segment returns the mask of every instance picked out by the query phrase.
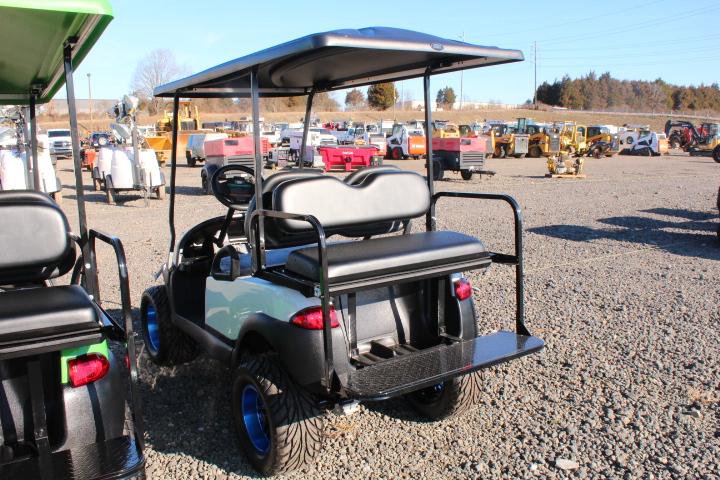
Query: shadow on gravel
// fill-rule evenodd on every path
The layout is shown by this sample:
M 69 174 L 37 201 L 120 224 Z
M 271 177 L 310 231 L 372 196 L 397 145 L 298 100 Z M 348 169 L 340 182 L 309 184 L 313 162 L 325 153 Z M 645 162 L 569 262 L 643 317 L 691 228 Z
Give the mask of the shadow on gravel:
M 720 247 L 716 233 L 718 228 L 717 214 L 713 213 L 678 209 L 656 208 L 639 212 L 668 217 L 672 219 L 659 219 L 641 216 L 608 217 L 597 221 L 611 228 L 595 228 L 578 225 L 553 225 L 528 229 L 528 232 L 568 240 L 582 242 L 604 239 L 655 247 L 673 254 L 720 261 Z
M 197 460 L 212 464 L 226 471 L 253 478 L 261 478 L 245 460 L 235 433 L 231 409 L 231 373 L 225 366 L 203 355 L 189 363 L 174 367 L 159 367 L 151 362 L 145 351 L 141 332 L 139 308 L 133 308 L 132 313 L 138 359 L 138 383 L 147 444 L 155 451 L 167 454 L 180 454 L 191 458 L 178 458 L 179 462 L 187 463 L 186 468 L 193 471 L 193 478 L 203 478 L 202 470 L 195 471 L 195 464 Z M 148 466 L 149 478 L 169 478 L 172 474 L 164 471 L 162 464 Z M 120 308 L 108 308 L 106 312 L 118 321 L 123 317 Z

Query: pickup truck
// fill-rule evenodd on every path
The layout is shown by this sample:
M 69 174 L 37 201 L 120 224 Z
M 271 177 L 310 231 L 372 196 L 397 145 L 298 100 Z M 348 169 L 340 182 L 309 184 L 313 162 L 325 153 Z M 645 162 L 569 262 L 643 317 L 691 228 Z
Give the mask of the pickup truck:
M 48 129 L 47 134 L 50 144 L 50 154 L 53 166 L 55 165 L 59 157 L 68 158 L 72 158 L 72 143 L 69 129 Z

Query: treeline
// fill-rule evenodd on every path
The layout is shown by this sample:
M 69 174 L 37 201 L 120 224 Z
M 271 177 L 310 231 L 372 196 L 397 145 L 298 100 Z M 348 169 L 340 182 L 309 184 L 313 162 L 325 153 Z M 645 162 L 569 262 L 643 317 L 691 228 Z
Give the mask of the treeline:
M 538 87 L 537 100 L 541 103 L 573 109 L 621 111 L 707 111 L 720 112 L 720 88 L 718 84 L 694 86 L 680 86 L 669 84 L 660 79 L 654 81 L 620 80 L 613 78 L 608 72 L 598 76 L 592 71 L 587 75 L 572 80 L 568 75 L 552 83 L 545 82 Z

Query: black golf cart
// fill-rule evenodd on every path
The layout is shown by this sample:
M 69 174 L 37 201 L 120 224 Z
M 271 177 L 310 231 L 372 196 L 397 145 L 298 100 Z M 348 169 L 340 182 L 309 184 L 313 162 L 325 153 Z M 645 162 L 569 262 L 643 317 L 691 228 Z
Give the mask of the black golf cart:
M 301 166 L 263 178 L 261 154 L 256 147 L 254 169 L 231 164 L 218 169 L 212 178 L 212 193 L 228 208 L 227 215 L 203 221 L 176 240 L 174 214 L 177 158 L 173 147 L 170 183 L 170 257 L 163 269 L 163 284 L 146 290 L 141 303 L 142 330 L 147 350 L 157 364 L 172 365 L 192 360 L 202 349 L 235 372 L 231 400 L 240 441 L 252 465 L 265 474 L 294 469 L 311 460 L 323 444 L 322 412 L 335 405 L 405 396 L 417 411 L 433 420 L 459 413 L 477 403 L 482 390 L 478 370 L 541 350 L 544 341 L 529 334 L 524 319 L 521 209 L 512 197 L 501 194 L 434 192 L 433 162 L 427 162 L 427 176 L 386 166 L 365 168 L 343 179 Z M 172 97 L 176 116 L 181 98 L 252 97 L 255 145 L 259 145 L 259 98 L 263 96 L 308 96 L 305 119 L 309 119 L 315 93 L 418 77 L 424 78 L 426 125 L 431 125 L 430 76 L 436 74 L 523 60 L 521 51 L 479 46 L 400 29 L 379 27 L 356 30 L 340 30 L 311 35 L 235 60 L 156 89 L 155 96 Z M 436 230 L 436 203 L 445 197 L 508 203 L 514 219 L 514 253 L 493 253 L 478 239 L 461 233 Z M 514 266 L 516 274 L 516 316 L 513 329 L 479 336 L 471 285 L 462 272 L 487 269 L 494 263 Z M 411 220 L 424 218 L 424 229 L 411 228 Z M 428 158 L 433 158 L 431 136 L 427 137 Z M 330 241 L 331 235 L 345 240 Z
M 136 365 L 126 264 L 122 243 L 115 237 L 87 228 L 72 70 L 82 60 L 113 17 L 106 2 L 97 0 L 84 2 L 48 2 L 45 9 L 41 2 L 0 1 L 0 104 L 27 105 L 29 109 L 31 150 L 29 176 L 37 187 L 37 144 L 36 105 L 48 102 L 65 83 L 68 102 L 80 230 L 71 232 L 66 215 L 50 197 L 37 191 L 13 190 L 0 192 L 0 217 L 4 222 L 0 242 L 0 479 L 95 479 L 144 477 L 143 437 L 136 385 Z M 96 266 L 96 242 L 106 242 L 116 253 L 122 303 L 122 320 L 116 320 L 102 309 Z M 69 276 L 69 284 L 60 285 L 60 277 Z

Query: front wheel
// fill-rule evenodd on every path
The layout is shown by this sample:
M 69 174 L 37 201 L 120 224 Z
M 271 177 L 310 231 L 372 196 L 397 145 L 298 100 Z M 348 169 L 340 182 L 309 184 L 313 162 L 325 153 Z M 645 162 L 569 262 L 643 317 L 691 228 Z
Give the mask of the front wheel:
M 165 286 L 159 285 L 150 288 L 144 292 L 141 301 L 141 328 L 143 338 L 148 354 L 153 362 L 159 365 L 178 365 L 193 360 L 199 353 L 196 344 L 183 332 L 176 327 L 171 321 L 170 305 Z
M 236 370 L 232 390 L 232 406 L 234 419 L 241 446 L 251 464 L 263 475 L 272 475 L 293 470 L 310 463 L 322 447 L 324 434 L 322 412 L 312 396 L 296 384 L 270 355 L 259 355 L 246 358 Z
M 186 157 L 187 165 L 192 168 L 193 167 L 195 167 L 196 163 L 196 158 L 192 156 L 191 152 L 190 151 L 186 151 Z
M 720 163 L 720 145 L 719 145 L 715 147 L 712 154 L 714 161 Z
M 452 379 L 436 385 L 408 394 L 406 398 L 416 411 L 422 416 L 432 420 L 440 420 L 464 413 L 477 405 L 480 401 L 482 393 L 481 381 L 482 377 L 479 371 Z

